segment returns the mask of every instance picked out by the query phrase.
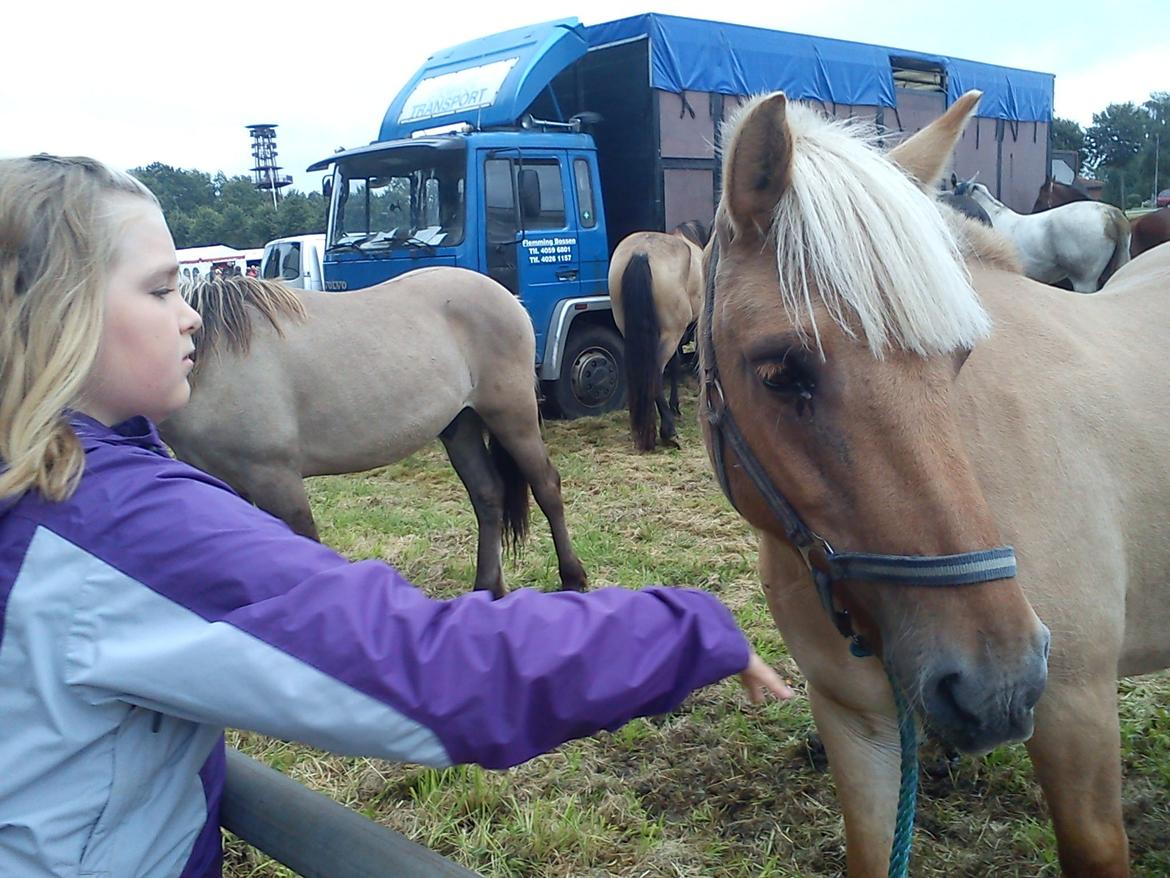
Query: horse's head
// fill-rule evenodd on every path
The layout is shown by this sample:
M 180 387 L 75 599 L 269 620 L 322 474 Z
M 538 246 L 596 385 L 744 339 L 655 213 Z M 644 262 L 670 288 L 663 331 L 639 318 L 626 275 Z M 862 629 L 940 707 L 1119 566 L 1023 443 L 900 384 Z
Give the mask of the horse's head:
M 943 117 L 884 157 L 853 131 L 777 94 L 750 103 L 731 127 L 724 159 L 724 189 L 707 258 L 708 301 L 703 317 L 704 406 L 716 421 L 724 403 L 768 481 L 817 538 L 808 557 L 814 570 L 827 569 L 826 553 L 879 553 L 885 556 L 963 556 L 1002 545 L 1000 533 L 967 455 L 953 401 L 955 380 L 973 346 L 990 333 L 990 321 L 974 291 L 953 234 L 930 196 L 978 98 L 976 92 L 959 99 Z M 887 668 L 940 735 L 963 749 L 978 750 L 1031 734 L 1032 710 L 1045 685 L 1048 636 L 1014 579 L 1014 564 L 988 581 L 945 588 L 884 581 L 899 562 L 867 580 L 864 563 L 834 580 L 827 603 L 847 613 L 854 632 L 880 654 Z M 755 527 L 791 541 L 793 531 L 720 426 L 705 423 L 705 439 L 734 504 Z

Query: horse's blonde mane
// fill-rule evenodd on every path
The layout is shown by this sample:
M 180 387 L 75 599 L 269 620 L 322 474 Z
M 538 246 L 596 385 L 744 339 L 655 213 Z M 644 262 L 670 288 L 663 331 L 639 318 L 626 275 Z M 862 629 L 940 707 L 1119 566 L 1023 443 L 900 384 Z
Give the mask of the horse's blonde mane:
M 306 318 L 305 306 L 295 291 L 280 282 L 242 276 L 205 280 L 183 286 L 184 299 L 201 315 L 203 325 L 195 339 L 197 352 L 196 369 L 206 356 L 223 349 L 243 355 L 249 351 L 253 331 L 251 308 L 268 321 L 278 334 L 283 335 L 281 320 L 286 318 L 301 322 Z
M 793 149 L 788 184 L 775 210 L 772 224 L 783 305 L 800 332 L 811 332 L 819 349 L 820 333 L 816 323 L 816 303 L 821 303 L 833 321 L 851 336 L 863 335 L 876 358 L 892 347 L 927 355 L 969 348 L 990 333 L 991 322 L 971 284 L 957 236 L 933 202 L 907 175 L 877 150 L 875 129 L 852 121 L 832 121 L 813 108 L 790 102 L 786 114 Z M 755 103 L 744 106 L 733 127 Z

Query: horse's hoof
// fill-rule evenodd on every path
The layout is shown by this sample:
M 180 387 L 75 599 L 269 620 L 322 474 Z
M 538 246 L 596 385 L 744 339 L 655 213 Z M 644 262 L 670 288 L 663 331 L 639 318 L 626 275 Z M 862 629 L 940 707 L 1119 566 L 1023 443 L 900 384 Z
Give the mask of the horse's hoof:
M 669 437 L 662 437 L 660 444 L 664 447 L 668 447 L 677 450 L 681 448 L 680 444 L 675 436 L 671 436 Z

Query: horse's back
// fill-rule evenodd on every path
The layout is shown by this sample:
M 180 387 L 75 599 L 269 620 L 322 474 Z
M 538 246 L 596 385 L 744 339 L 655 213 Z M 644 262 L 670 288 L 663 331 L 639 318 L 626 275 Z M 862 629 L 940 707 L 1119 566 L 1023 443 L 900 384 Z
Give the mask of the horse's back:
M 202 401 L 200 416 L 204 430 L 228 415 L 215 411 L 237 386 L 249 399 L 250 446 L 297 458 L 303 475 L 358 471 L 398 460 L 430 441 L 465 407 L 477 408 L 483 396 L 494 391 L 535 398 L 535 340 L 527 312 L 505 288 L 483 275 L 463 269 L 440 267 L 420 270 L 370 288 L 344 293 L 304 292 L 301 296 L 308 318 L 302 323 L 285 322 L 280 332 L 256 322 L 249 354 L 220 356 L 197 386 L 192 403 Z
M 1166 207 L 1133 219 L 1131 227 L 1131 255 L 1135 257 L 1159 245 L 1170 241 L 1170 207 Z
M 651 269 L 655 305 L 660 325 L 684 328 L 697 317 L 702 295 L 701 272 L 702 254 L 700 249 L 679 235 L 649 231 L 632 233 L 620 241 L 611 259 L 609 273 L 609 288 L 611 297 L 615 300 L 615 318 L 620 319 L 622 294 L 621 285 L 626 266 L 635 255 L 642 254 L 648 259 Z

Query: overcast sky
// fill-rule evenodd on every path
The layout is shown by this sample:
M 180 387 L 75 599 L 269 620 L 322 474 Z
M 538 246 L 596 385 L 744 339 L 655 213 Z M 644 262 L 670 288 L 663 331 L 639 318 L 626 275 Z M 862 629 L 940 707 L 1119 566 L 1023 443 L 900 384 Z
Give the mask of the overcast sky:
M 250 172 L 249 122 L 277 123 L 279 158 L 299 190 L 317 189 L 321 174 L 306 174 L 305 166 L 339 148 L 373 141 L 390 100 L 433 51 L 501 30 L 573 15 L 587 25 L 651 11 L 867 42 L 1055 73 L 1055 113 L 1087 125 L 1108 103 L 1145 100 L 1153 90 L 1170 91 L 1170 0 L 1129 0 L 1125 3 L 1040 0 L 983 0 L 963 4 L 940 0 L 803 0 L 796 2 L 665 0 L 591 0 L 587 2 L 354 0 L 338 3 L 269 2 L 262 4 L 205 0 L 197 3 L 84 2 L 39 3 L 19 0 L 6 6 L 0 50 L 0 156 L 45 152 L 91 155 L 123 169 L 153 162 L 232 175 Z

